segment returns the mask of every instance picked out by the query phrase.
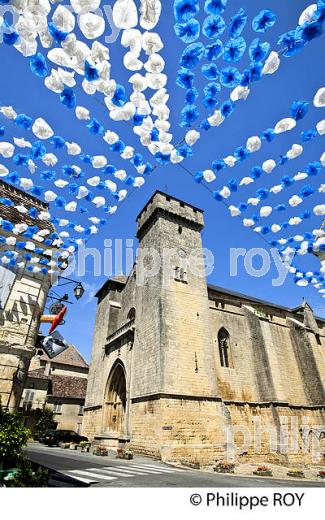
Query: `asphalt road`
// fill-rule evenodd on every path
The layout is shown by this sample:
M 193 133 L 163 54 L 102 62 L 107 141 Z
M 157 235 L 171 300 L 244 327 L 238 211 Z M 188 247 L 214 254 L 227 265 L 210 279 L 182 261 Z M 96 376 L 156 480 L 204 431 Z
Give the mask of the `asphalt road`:
M 67 487 L 71 486 L 96 487 L 179 487 L 202 488 L 265 487 L 324 487 L 325 483 L 291 480 L 277 480 L 270 478 L 240 477 L 233 475 L 225 475 L 171 466 L 149 458 L 137 456 L 131 461 L 125 461 L 117 459 L 112 455 L 108 457 L 100 457 L 69 450 L 64 450 L 54 447 L 50 448 L 39 444 L 30 444 L 26 450 L 27 455 L 31 460 L 57 472 L 54 478 L 55 486 Z

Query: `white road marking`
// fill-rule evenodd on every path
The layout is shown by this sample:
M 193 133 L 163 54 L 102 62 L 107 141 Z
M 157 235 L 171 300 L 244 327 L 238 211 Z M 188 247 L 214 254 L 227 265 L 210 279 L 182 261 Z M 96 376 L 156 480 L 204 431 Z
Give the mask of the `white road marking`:
M 136 468 L 132 469 L 130 466 L 130 471 L 128 468 L 126 471 L 125 466 L 115 466 L 120 469 L 119 470 L 132 472 L 133 473 L 136 475 L 145 475 L 149 474 L 142 469 L 141 470 Z
M 76 474 L 84 475 L 90 477 L 92 477 L 98 479 L 99 475 L 95 473 L 93 473 L 87 470 L 74 470 L 69 472 L 71 477 L 71 474 L 75 475 Z M 101 475 L 101 479 L 104 480 L 116 480 L 116 477 L 110 477 L 105 475 Z M 98 480 L 97 481 L 98 483 Z
M 184 472 L 185 470 L 179 468 L 175 468 L 171 466 L 168 467 L 164 466 L 159 466 L 151 464 L 148 464 L 147 466 L 154 469 L 154 468 L 168 470 L 168 471 L 179 472 Z
M 161 468 L 158 469 L 147 466 L 141 465 L 133 465 L 129 467 L 131 467 L 138 468 L 143 470 L 148 471 L 152 473 L 172 473 L 175 471 L 169 469 Z
M 124 477 L 133 477 L 136 475 L 123 472 L 122 474 L 121 470 L 112 468 L 113 467 L 109 467 L 105 468 L 89 468 L 89 471 L 96 472 L 97 474 L 97 471 L 99 475 L 103 473 L 102 472 L 117 476 Z
M 80 477 L 77 477 L 73 475 L 72 476 L 70 471 L 70 473 L 65 472 L 61 474 L 71 478 L 75 478 L 75 479 L 84 483 L 89 484 L 99 482 L 96 480 L 92 480 Z

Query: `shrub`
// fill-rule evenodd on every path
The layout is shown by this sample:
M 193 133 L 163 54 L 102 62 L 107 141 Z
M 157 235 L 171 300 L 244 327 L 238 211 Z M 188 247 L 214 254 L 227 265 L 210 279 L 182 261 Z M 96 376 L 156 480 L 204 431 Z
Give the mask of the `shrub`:
M 9 481 L 9 487 L 25 487 L 30 488 L 43 487 L 47 487 L 48 479 L 48 470 L 41 467 L 34 468 L 31 462 L 24 457 L 21 457 L 18 464 L 18 470 L 13 479 Z
M 24 447 L 26 446 L 30 433 L 29 429 L 24 426 L 22 418 L 18 413 L 11 413 L 2 407 L 0 402 L 0 467 L 8 468 L 16 464 L 21 454 Z
M 42 436 L 49 430 L 57 429 L 56 428 L 57 424 L 54 420 L 54 412 L 48 408 L 44 408 L 46 409 L 42 410 L 39 418 L 35 426 L 35 438 L 38 438 Z

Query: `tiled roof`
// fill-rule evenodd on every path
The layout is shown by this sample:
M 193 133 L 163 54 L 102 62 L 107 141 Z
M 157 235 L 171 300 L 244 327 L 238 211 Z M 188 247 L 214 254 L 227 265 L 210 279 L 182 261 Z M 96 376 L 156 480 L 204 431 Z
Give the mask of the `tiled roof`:
M 44 368 L 40 368 L 28 372 L 28 376 L 29 378 L 42 379 L 50 379 L 50 376 L 46 376 L 44 372 Z
M 53 359 L 51 360 L 45 352 L 39 358 L 44 361 L 51 361 L 51 363 L 57 363 L 82 368 L 89 368 L 89 365 L 78 351 L 74 345 L 70 344 L 68 348 Z
M 51 396 L 61 398 L 66 398 L 85 399 L 86 395 L 87 383 L 87 378 L 82 378 L 67 376 L 55 375 L 51 375 L 52 389 Z

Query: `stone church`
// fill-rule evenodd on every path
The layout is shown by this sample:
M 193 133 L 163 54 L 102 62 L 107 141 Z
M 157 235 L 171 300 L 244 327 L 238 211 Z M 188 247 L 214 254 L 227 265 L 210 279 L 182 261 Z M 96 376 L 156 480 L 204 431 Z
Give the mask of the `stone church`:
M 137 235 L 142 261 L 136 263 L 128 277 L 120 276 L 107 280 L 97 294 L 98 302 L 83 426 L 83 433 L 99 444 L 115 447 L 124 447 L 168 461 L 198 461 L 205 465 L 223 459 L 270 461 L 282 463 L 313 462 L 312 451 L 316 453 L 316 462 L 324 462 L 325 412 L 325 320 L 315 318 L 307 302 L 293 310 L 208 284 L 205 279 L 201 232 L 204 226 L 203 211 L 157 190 L 137 218 Z M 152 263 L 153 252 L 162 258 L 167 250 L 174 252 L 170 262 L 162 262 L 159 271 L 153 276 L 143 277 L 143 266 Z M 189 260 L 194 249 L 199 260 L 193 270 Z

